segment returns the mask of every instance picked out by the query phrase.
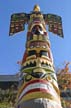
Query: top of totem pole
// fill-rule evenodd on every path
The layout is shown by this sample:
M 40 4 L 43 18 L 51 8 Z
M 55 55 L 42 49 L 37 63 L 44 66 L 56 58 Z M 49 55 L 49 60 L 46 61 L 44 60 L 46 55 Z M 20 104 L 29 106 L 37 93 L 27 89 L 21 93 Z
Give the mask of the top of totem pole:
M 38 12 L 40 11 L 40 9 L 39 5 L 35 5 L 33 9 L 33 11 Z
M 37 18 L 40 20 L 44 19 L 42 20 L 44 20 L 45 24 L 43 25 L 48 25 L 48 31 L 58 35 L 61 37 L 64 37 L 63 34 L 62 22 L 62 18 L 59 16 L 54 14 L 42 14 L 42 12 L 40 12 L 40 6 L 37 4 L 36 4 L 33 9 L 32 13 L 27 14 L 29 13 L 15 13 L 11 15 L 10 29 L 9 34 L 10 36 L 14 35 L 14 34 L 25 30 L 25 24 L 31 24 L 27 22 L 30 22 L 31 20 L 30 21 L 31 17 L 29 16 L 36 16 L 34 17 L 41 16 L 39 17 Z M 32 21 L 33 23 L 34 18 L 32 17 L 33 20 Z M 43 15 L 43 18 L 41 17 Z M 40 22 L 42 23 L 43 21 Z M 36 18 L 35 19 L 36 21 Z

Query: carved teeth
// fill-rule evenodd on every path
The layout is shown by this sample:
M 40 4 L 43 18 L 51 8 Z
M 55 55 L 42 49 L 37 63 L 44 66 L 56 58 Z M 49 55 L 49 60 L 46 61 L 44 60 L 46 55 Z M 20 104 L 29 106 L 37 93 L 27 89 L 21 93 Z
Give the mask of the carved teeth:
M 54 68 L 51 66 L 53 66 L 51 62 L 44 59 L 36 58 L 38 59 L 28 60 L 28 61 L 24 63 L 22 67 L 23 67 L 23 66 L 27 68 L 32 67 L 36 67 L 34 68 L 39 67 L 43 67 L 43 65 Z

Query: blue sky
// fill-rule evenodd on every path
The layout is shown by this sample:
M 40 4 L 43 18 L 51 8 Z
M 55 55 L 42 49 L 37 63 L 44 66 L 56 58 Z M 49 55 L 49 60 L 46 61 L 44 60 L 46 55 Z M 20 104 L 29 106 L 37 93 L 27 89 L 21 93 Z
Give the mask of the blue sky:
M 54 61 L 55 66 L 57 67 L 61 66 L 64 61 L 71 61 L 71 29 L 71 1 L 69 0 L 1 0 L 0 3 L 0 14 L 1 12 L 0 19 L 0 74 L 15 74 L 20 71 L 20 67 L 17 63 L 17 61 L 23 60 L 22 59 L 25 50 L 26 34 L 27 30 L 27 26 L 25 27 L 25 31 L 23 32 L 18 33 L 14 36 L 13 37 L 9 37 L 9 33 L 10 19 L 11 14 L 16 13 L 24 12 L 29 13 L 33 8 L 35 4 L 39 4 L 41 9 L 42 12 L 43 10 L 43 13 L 51 13 L 59 15 L 62 17 L 63 25 L 64 39 L 61 38 L 56 35 L 49 33 L 49 35 L 51 43 L 51 48 L 53 53 Z

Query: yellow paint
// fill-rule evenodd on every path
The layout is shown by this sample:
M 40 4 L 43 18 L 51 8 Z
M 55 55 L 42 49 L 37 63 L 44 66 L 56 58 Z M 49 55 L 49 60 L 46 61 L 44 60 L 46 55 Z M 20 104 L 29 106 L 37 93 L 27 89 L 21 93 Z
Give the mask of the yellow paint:
M 57 86 L 52 82 L 50 83 L 54 86 L 53 87 L 57 93 L 58 95 L 59 97 L 60 95 L 59 87 L 58 89 Z
M 55 97 L 48 93 L 47 94 L 43 92 L 44 93 L 40 92 L 33 92 L 35 93 L 30 93 L 26 95 L 21 99 L 20 103 L 28 100 L 34 99 L 38 98 L 36 99 L 41 98 L 46 98 L 57 102 L 57 103 L 61 102 L 59 100 L 59 98 L 55 98 Z
M 37 12 L 40 11 L 40 7 L 37 5 L 35 5 L 33 10 Z
M 35 60 L 34 61 L 31 59 L 36 59 L 36 55 L 33 55 L 28 57 L 27 56 L 26 61 L 28 60 L 32 60 L 33 63 Z

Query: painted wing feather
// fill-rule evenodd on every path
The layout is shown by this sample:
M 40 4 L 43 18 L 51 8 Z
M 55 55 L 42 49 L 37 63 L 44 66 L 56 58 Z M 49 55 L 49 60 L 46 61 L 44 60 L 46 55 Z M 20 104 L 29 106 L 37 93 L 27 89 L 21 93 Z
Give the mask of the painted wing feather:
M 62 22 L 62 18 L 59 16 L 52 14 L 44 14 L 44 19 L 46 23 L 48 26 L 48 30 L 53 33 L 59 35 L 61 37 L 65 37 L 63 35 Z
M 12 35 L 21 31 L 24 31 L 25 28 L 25 24 L 27 21 L 28 20 L 27 15 L 26 13 L 16 13 L 18 14 L 13 14 L 11 15 L 10 28 L 9 35 Z

